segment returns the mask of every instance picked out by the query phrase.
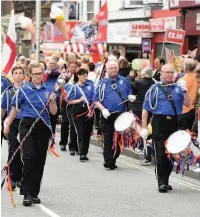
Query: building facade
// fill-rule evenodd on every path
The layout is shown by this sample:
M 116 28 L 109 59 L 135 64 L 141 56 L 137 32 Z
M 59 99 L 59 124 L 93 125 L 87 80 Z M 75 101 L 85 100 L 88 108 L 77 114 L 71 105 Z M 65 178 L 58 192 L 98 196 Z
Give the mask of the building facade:
M 183 53 L 187 53 L 189 49 L 190 50 L 193 50 L 197 48 L 198 48 L 198 54 L 200 54 L 200 0 L 174 0 L 170 0 L 170 9 L 173 10 L 179 10 L 181 14 L 181 27 L 184 31 L 185 29 L 185 41 L 182 51 L 183 49 Z

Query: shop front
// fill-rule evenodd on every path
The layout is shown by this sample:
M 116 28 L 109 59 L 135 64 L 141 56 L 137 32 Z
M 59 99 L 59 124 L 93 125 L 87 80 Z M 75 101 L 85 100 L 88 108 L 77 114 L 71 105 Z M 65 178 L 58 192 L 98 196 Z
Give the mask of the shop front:
M 197 9 L 190 9 L 186 10 L 185 17 L 185 29 L 186 33 L 185 44 L 184 50 L 186 54 L 188 50 L 192 50 L 191 51 L 197 48 L 198 48 L 198 54 L 200 54 L 200 7 Z
M 121 55 L 127 58 L 130 63 L 134 59 L 142 56 L 142 38 L 152 38 L 152 35 L 149 30 L 149 22 L 147 21 L 133 21 L 131 22 L 121 22 L 109 23 L 108 28 L 108 52 L 111 52 L 112 49 L 118 49 L 121 53 Z
M 171 29 L 180 29 L 180 18 L 181 14 L 180 14 L 179 10 L 155 10 L 157 11 L 152 11 L 152 18 L 149 20 L 150 24 L 150 30 L 154 35 L 152 44 L 153 44 L 152 56 L 152 60 L 156 58 L 154 57 L 161 57 L 161 55 L 164 59 L 166 56 L 165 52 L 162 52 L 163 48 L 166 47 L 171 50 L 172 49 L 174 50 L 175 54 L 175 55 L 179 56 L 182 52 L 181 46 L 177 44 L 168 43 L 164 43 L 165 41 L 165 35 L 166 29 L 170 28 Z

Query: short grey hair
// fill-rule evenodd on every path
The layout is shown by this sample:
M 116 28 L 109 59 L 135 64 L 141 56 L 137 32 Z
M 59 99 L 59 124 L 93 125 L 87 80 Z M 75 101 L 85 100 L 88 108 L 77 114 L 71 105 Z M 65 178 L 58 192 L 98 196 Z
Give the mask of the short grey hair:
M 140 75 L 145 78 L 152 78 L 153 73 L 152 69 L 148 68 L 144 68 L 143 70 L 142 68 Z
M 184 62 L 185 66 L 185 70 L 187 71 L 190 71 L 191 72 L 195 70 L 196 66 L 196 62 L 191 58 L 187 58 L 187 60 L 186 58 Z
M 106 63 L 106 68 L 108 71 L 108 67 L 113 64 L 114 64 L 118 67 L 116 68 L 120 68 L 118 66 L 118 63 L 115 61 L 108 61 L 107 65 Z
M 113 55 L 109 55 L 108 58 L 108 62 L 112 61 L 116 61 L 117 63 L 117 58 Z

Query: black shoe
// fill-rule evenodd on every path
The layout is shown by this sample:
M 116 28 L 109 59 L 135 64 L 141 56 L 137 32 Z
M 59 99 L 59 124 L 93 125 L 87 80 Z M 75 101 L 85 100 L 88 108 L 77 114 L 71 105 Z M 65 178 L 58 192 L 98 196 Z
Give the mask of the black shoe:
M 36 204 L 40 204 L 41 202 L 41 200 L 36 196 L 32 196 L 32 203 Z
M 110 168 L 110 163 L 105 163 L 103 164 L 104 168 L 108 168 L 106 169 Z
M 163 193 L 168 191 L 167 186 L 168 185 L 160 185 L 158 189 L 158 191 Z
M 62 145 L 60 145 L 61 152 L 62 151 L 66 151 L 66 146 Z
M 114 170 L 114 169 L 118 168 L 117 165 L 108 163 L 104 163 L 103 166 L 108 169 Z
M 24 195 L 23 204 L 25 206 L 31 206 L 32 204 L 32 200 L 31 195 Z
M 71 156 L 75 156 L 75 151 L 71 150 L 70 149 L 70 154 Z
M 80 161 L 85 162 L 83 161 L 88 161 L 90 159 L 85 155 L 81 155 L 80 157 Z
M 168 191 L 170 190 L 174 190 L 173 189 L 171 185 L 166 185 Z

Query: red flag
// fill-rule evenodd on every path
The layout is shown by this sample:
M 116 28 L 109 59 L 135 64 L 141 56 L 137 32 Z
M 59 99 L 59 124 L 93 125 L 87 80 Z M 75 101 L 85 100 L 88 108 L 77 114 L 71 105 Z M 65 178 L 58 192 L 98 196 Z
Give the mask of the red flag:
M 9 23 L 8 30 L 5 42 L 4 44 L 2 53 L 1 58 L 2 62 L 1 63 L 1 69 L 3 73 L 8 74 L 11 70 L 14 64 L 16 57 L 16 38 L 15 23 L 14 14 L 14 10 L 12 10 L 11 13 L 10 21 Z
M 98 33 L 93 36 L 86 41 L 87 44 L 100 43 L 106 43 L 107 41 L 107 31 L 108 17 L 108 13 L 107 2 L 105 2 L 105 4 L 100 8 L 99 12 L 95 17 L 95 21 L 99 22 L 98 23 Z

